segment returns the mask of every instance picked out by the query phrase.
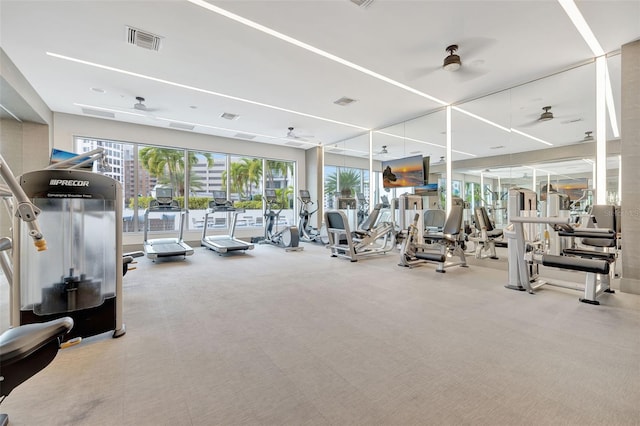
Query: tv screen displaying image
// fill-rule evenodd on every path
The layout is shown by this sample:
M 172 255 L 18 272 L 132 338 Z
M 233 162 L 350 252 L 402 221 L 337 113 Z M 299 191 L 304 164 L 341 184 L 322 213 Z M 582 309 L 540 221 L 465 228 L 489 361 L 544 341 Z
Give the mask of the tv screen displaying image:
M 387 161 L 382 161 L 383 185 L 384 188 L 414 187 L 424 185 L 425 179 L 423 167 L 423 157 L 420 155 Z
M 415 191 L 414 192 L 415 194 L 420 195 L 429 196 L 438 195 L 438 184 L 436 183 L 431 183 L 415 187 Z
M 91 159 L 88 157 L 84 157 L 78 154 L 71 152 L 57 149 L 53 148 L 51 152 L 50 161 L 51 165 L 67 160 L 74 158 L 74 160 L 68 165 L 71 166 L 76 165 Z M 78 168 L 92 171 L 93 165 L 93 161 L 91 161 Z

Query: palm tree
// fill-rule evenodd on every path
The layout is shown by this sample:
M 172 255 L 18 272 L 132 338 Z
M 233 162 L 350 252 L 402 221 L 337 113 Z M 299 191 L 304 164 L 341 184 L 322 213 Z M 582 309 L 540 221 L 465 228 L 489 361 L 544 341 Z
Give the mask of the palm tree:
M 267 186 L 273 188 L 276 176 L 283 176 L 284 180 L 283 188 L 288 186 L 288 179 L 289 173 L 293 174 L 293 162 L 271 160 L 267 160 L 267 180 L 268 182 Z
M 338 169 L 338 171 L 328 176 L 325 181 L 325 194 L 332 195 L 337 192 L 349 191 L 351 195 L 361 190 L 361 180 L 360 171 L 355 169 Z
M 223 171 L 221 177 L 222 181 L 222 185 L 225 189 L 227 186 L 227 178 L 231 179 L 230 180 L 230 192 L 238 194 L 239 198 L 243 198 L 244 194 L 243 190 L 246 186 L 246 179 L 247 177 L 245 164 L 238 162 L 231 162 L 229 169 L 229 174 L 227 170 Z
M 253 197 L 252 190 L 253 187 L 259 188 L 262 178 L 262 165 L 263 163 L 261 159 L 253 158 L 252 159 L 246 158 L 242 158 L 241 162 L 243 162 L 246 169 L 246 182 L 249 198 L 250 200 Z
M 177 196 L 184 195 L 185 191 L 184 181 L 185 171 L 185 158 L 184 151 L 175 149 L 154 147 L 144 147 L 139 150 L 139 158 L 142 168 L 148 171 L 151 176 L 156 177 L 159 181 L 163 180 L 170 184 L 175 190 Z M 197 154 L 189 150 L 188 155 L 188 168 L 190 169 L 193 165 L 198 164 L 199 160 L 198 156 L 205 157 L 208 167 L 213 166 L 214 160 L 210 153 L 201 153 Z

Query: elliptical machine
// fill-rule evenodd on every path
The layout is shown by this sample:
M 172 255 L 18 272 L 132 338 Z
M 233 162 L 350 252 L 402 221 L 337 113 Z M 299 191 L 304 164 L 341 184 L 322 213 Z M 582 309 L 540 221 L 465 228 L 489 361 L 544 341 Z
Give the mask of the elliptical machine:
M 364 193 L 359 192 L 356 196 L 357 202 L 357 228 L 359 228 L 367 219 L 369 215 L 368 207 L 369 209 L 369 204 L 365 197 Z
M 285 249 L 285 251 L 300 251 L 304 248 L 299 246 L 299 232 L 297 226 L 287 226 L 278 232 L 278 226 L 279 216 L 283 208 L 281 207 L 276 213 L 272 207 L 278 202 L 275 189 L 265 189 L 265 193 L 266 209 L 264 214 L 265 220 L 265 229 L 264 238 L 259 243 L 268 243 Z
M 310 212 L 308 207 L 315 203 L 311 200 L 309 190 L 299 190 L 299 200 L 302 204 L 299 216 L 299 224 L 298 228 L 300 233 L 300 240 L 307 242 L 316 242 L 325 244 L 329 242 L 325 232 L 325 238 L 323 238 L 321 231 L 313 227 L 310 222 L 312 215 L 318 211 L 320 205 L 317 205 L 316 209 Z

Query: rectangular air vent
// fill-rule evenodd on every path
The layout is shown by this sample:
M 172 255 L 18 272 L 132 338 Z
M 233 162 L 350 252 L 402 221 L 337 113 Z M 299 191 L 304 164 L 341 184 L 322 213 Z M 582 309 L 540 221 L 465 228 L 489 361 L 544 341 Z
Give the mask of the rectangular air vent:
M 257 136 L 256 135 L 246 134 L 240 133 L 238 133 L 234 135 L 234 138 L 245 139 L 253 139 Z
M 327 151 L 330 153 L 343 153 L 344 151 L 344 150 L 336 148 L 334 148 Z
M 189 130 L 189 131 L 193 130 L 195 126 L 187 124 L 174 122 L 170 122 L 169 125 L 169 127 L 183 130 Z
M 345 97 L 342 97 L 333 103 L 341 106 L 346 106 L 356 101 L 356 100 L 351 98 Z
M 98 110 L 86 108 L 82 108 L 82 110 L 83 114 L 97 116 L 107 118 L 115 118 L 115 114 L 112 112 Z
M 285 145 L 296 147 L 304 146 L 303 145 L 303 143 L 294 142 L 290 141 L 287 141 L 289 142 L 285 142 Z
M 219 117 L 229 120 L 235 120 L 239 118 L 239 115 L 225 112 L 226 113 L 221 114 L 221 116 Z
M 145 49 L 156 51 L 160 51 L 162 37 L 146 31 L 131 27 L 126 26 L 126 40 L 128 44 L 132 44 Z

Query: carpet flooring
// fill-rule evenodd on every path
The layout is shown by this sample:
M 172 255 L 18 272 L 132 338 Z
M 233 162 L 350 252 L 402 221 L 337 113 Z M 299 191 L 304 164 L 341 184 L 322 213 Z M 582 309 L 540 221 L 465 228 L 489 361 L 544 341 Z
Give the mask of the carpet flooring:
M 197 246 L 195 254 L 183 260 L 155 262 L 141 257 L 136 269 L 124 276 L 123 319 L 128 333 L 116 340 L 108 333 L 84 339 L 81 344 L 61 351 L 51 365 L 13 391 L 0 408 L 15 426 L 38 425 L 640 425 L 640 296 L 622 293 L 600 296 L 600 307 L 578 303 L 579 292 L 545 286 L 534 295 L 504 289 L 508 273 L 494 261 L 469 259 L 470 266 L 436 274 L 434 264 L 409 269 L 397 266 L 399 255 L 395 252 L 354 262 L 330 257 L 327 248 L 305 243 L 303 252 L 287 252 L 274 246 L 256 246 L 255 250 L 223 256 Z M 6 284 L 2 284 L 2 322 L 7 324 Z M 572 273 L 575 280 L 583 281 L 581 274 Z

